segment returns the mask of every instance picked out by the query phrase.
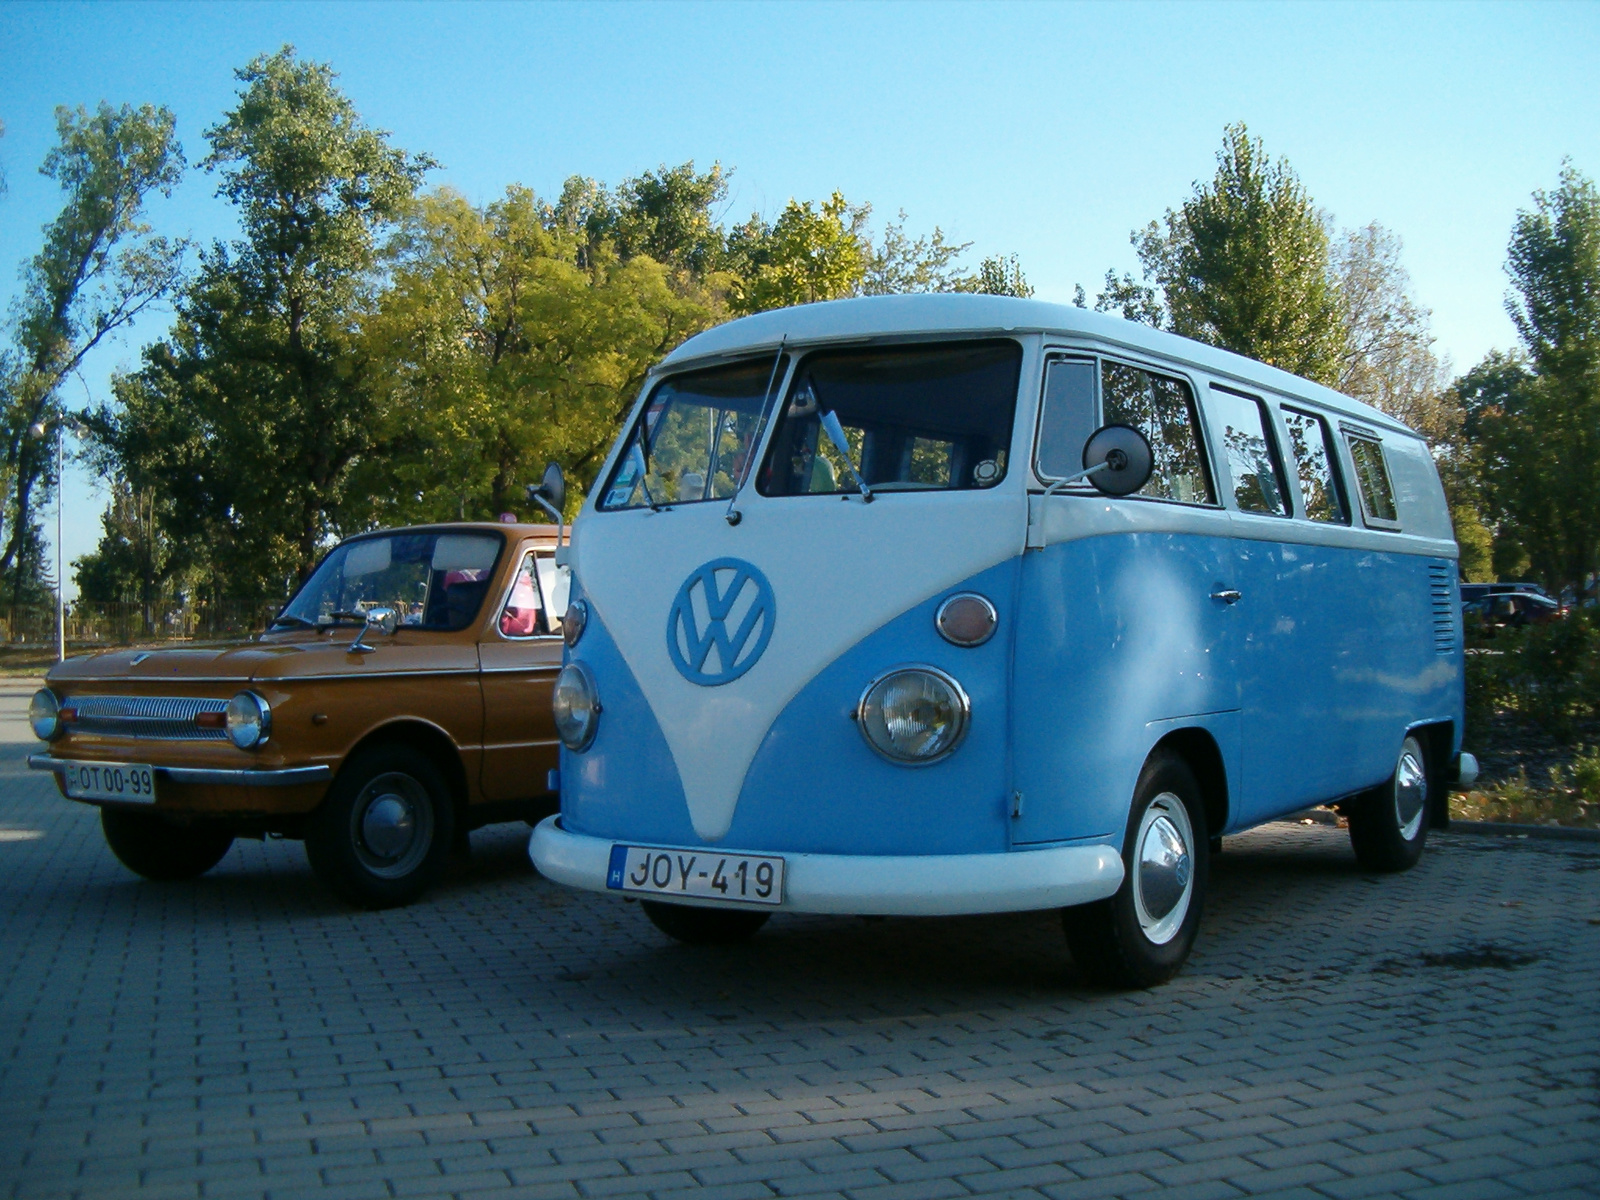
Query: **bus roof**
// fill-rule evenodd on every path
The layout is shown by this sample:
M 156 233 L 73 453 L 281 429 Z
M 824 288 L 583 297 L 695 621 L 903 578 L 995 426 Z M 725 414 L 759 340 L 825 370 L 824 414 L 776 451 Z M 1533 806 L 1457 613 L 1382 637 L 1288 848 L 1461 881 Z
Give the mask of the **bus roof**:
M 783 339 L 792 345 L 906 336 L 1039 333 L 1072 335 L 1177 360 L 1222 377 L 1311 401 L 1332 410 L 1390 430 L 1412 432 L 1398 421 L 1367 404 L 1290 373 L 1246 357 L 1115 316 L 1073 306 L 1012 297 L 947 293 L 868 297 L 808 304 L 758 313 L 714 327 L 684 342 L 663 361 L 662 367 L 676 367 L 693 360 L 775 350 Z

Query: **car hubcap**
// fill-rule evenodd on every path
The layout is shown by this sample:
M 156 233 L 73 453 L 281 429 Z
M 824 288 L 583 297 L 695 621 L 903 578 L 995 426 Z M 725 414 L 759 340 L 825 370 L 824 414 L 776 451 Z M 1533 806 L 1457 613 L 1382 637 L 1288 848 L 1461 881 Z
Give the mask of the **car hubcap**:
M 414 777 L 398 772 L 377 776 L 364 788 L 353 811 L 353 841 L 358 859 L 369 872 L 382 878 L 398 878 L 410 874 L 426 857 L 432 842 L 433 825 L 432 808 L 426 790 Z
M 1162 944 L 1171 940 L 1182 926 L 1192 900 L 1194 865 L 1192 847 L 1192 828 L 1182 800 L 1173 793 L 1163 793 L 1152 801 L 1143 815 L 1135 844 L 1133 871 L 1133 894 L 1136 912 L 1142 930 L 1151 943 Z
M 1402 839 L 1409 842 L 1417 836 L 1423 821 L 1427 795 L 1427 778 L 1420 751 L 1409 738 L 1398 762 L 1395 778 L 1395 805 L 1397 826 Z

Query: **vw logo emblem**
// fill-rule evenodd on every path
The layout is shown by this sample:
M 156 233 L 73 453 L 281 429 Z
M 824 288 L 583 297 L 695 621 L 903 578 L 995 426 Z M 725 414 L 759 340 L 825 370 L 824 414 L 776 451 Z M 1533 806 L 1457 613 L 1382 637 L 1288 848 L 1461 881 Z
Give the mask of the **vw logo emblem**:
M 668 614 L 667 647 L 674 666 L 689 681 L 704 687 L 729 683 L 745 674 L 761 657 L 772 635 L 776 613 L 774 594 L 765 577 L 752 564 L 733 558 L 718 558 L 694 570 L 680 587 Z

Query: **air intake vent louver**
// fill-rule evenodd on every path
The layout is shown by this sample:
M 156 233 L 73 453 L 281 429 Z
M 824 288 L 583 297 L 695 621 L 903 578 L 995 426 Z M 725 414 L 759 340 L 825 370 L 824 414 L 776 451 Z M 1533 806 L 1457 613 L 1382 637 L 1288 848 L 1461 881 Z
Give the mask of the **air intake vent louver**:
M 1456 642 L 1456 627 L 1451 568 L 1446 565 L 1429 565 L 1429 578 L 1435 647 L 1437 653 L 1444 654 L 1453 650 Z

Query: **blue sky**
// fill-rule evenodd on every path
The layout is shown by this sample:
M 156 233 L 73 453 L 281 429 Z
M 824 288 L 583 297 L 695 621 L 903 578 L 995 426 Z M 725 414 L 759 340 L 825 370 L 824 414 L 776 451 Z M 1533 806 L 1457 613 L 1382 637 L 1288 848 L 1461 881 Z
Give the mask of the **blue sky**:
M 60 197 L 35 170 L 52 141 L 54 106 L 148 101 L 172 107 L 191 163 L 205 156 L 203 133 L 233 103 L 235 67 L 286 42 L 334 66 L 361 113 L 407 149 L 428 151 L 444 165 L 431 179 L 485 202 L 516 181 L 552 196 L 572 173 L 612 182 L 661 163 L 720 161 L 735 170 L 728 219 L 841 190 L 887 217 L 904 208 L 913 230 L 939 225 L 972 254 L 1017 253 L 1040 297 L 1068 301 L 1077 282 L 1093 291 L 1107 269 L 1136 269 L 1127 234 L 1177 203 L 1211 171 L 1224 124 L 1242 119 L 1291 165 L 1340 227 L 1376 220 L 1401 236 L 1419 299 L 1432 310 L 1440 348 L 1461 370 L 1515 338 L 1503 308 L 1505 246 L 1516 210 L 1555 181 L 1564 156 L 1591 177 L 1600 172 L 1600 7 L 1592 4 L 540 4 L 10 4 L 0 5 L 0 157 L 10 190 L 0 201 L 0 298 L 8 299 Z M 216 180 L 197 170 L 151 216 L 165 233 L 229 237 L 232 214 L 214 195 Z M 67 481 L 67 557 L 93 549 L 104 498 L 79 471 Z M 158 316 L 95 359 L 86 375 L 93 394 L 165 325 Z

